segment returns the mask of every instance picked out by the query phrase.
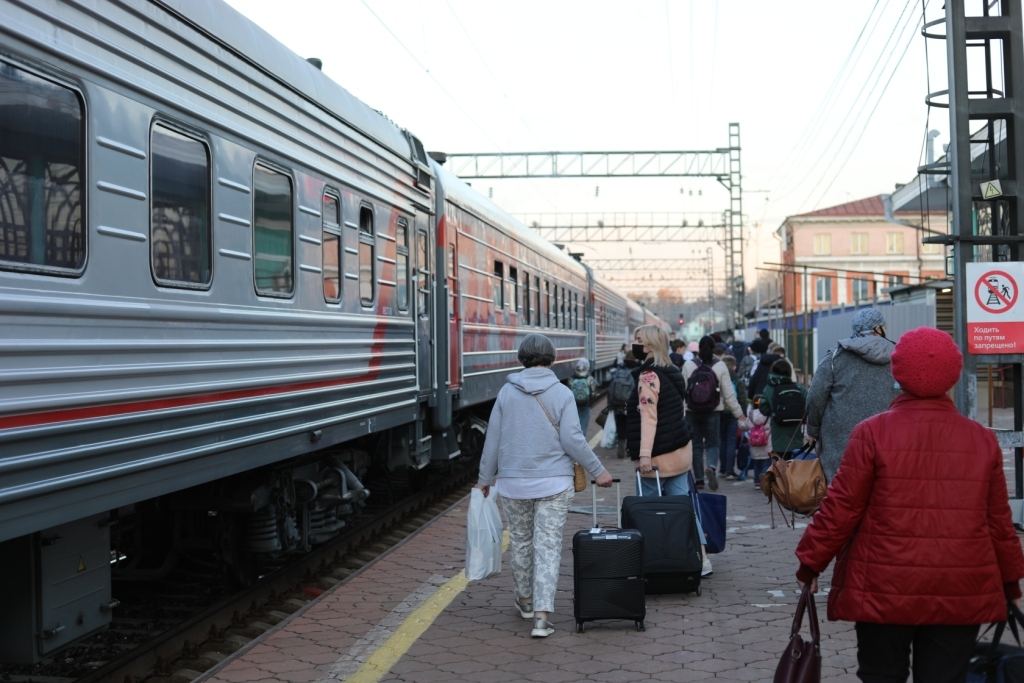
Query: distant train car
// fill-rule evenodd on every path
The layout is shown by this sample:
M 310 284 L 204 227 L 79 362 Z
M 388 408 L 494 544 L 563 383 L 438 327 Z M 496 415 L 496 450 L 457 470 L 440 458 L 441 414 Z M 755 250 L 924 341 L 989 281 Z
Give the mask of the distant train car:
M 374 480 L 398 485 L 458 456 L 478 454 L 491 404 L 509 372 L 519 368 L 515 352 L 526 333 L 543 331 L 559 348 L 554 371 L 564 379 L 583 355 L 602 373 L 631 330 L 651 315 L 432 162 L 418 138 L 392 124 L 219 0 L 102 0 L 92 4 L 0 2 L 0 278 L 0 344 L 6 361 L 0 371 L 0 572 L 6 605 L 0 613 L 0 662 L 33 662 L 110 621 L 112 572 L 135 579 L 166 574 L 187 548 L 210 548 L 237 581 L 251 581 L 267 562 L 323 543 L 359 512 Z

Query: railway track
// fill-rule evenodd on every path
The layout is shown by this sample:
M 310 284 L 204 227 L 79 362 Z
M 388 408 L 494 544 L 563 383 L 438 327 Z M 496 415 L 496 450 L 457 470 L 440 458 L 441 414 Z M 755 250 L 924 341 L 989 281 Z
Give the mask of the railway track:
M 460 463 L 450 476 L 375 513 L 363 515 L 336 538 L 260 578 L 257 584 L 239 591 L 227 591 L 220 582 L 210 581 L 212 566 L 204 566 L 201 559 L 187 564 L 175 573 L 173 580 L 155 584 L 148 593 L 143 589 L 116 608 L 113 622 L 108 629 L 56 652 L 35 666 L 0 665 L 0 683 L 187 683 L 221 661 L 422 528 L 427 523 L 465 497 L 475 480 L 476 462 Z

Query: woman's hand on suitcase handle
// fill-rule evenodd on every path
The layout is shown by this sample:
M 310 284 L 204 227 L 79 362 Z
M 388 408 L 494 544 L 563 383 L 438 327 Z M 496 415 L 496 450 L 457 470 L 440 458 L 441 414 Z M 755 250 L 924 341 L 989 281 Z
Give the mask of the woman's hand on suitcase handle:
M 598 486 L 607 488 L 612 486 L 613 479 L 606 469 L 604 471 L 595 478 L 594 483 Z
M 653 471 L 652 465 L 652 461 L 651 456 L 647 455 L 641 455 L 639 458 L 639 466 L 638 468 L 641 474 L 648 474 Z

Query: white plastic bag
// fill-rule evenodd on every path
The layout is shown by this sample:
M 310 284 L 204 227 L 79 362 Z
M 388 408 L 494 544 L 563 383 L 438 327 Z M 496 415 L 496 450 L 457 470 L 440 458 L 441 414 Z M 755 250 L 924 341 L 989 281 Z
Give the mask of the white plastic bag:
M 617 427 L 615 417 L 615 413 L 610 411 L 607 416 L 607 419 L 604 428 L 604 435 L 600 445 L 604 448 L 609 449 L 616 448 L 617 444 Z
M 475 580 L 484 579 L 500 572 L 501 565 L 503 527 L 496 502 L 496 494 L 492 488 L 488 497 L 484 497 L 482 490 L 473 487 L 467 516 L 466 569 L 466 579 Z

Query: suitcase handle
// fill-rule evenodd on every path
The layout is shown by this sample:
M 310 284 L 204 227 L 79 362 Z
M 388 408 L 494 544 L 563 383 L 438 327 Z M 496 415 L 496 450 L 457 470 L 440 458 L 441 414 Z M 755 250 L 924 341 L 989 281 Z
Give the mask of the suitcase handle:
M 660 498 L 663 494 L 660 479 L 660 475 L 656 466 L 652 467 L 652 469 L 656 476 L 655 477 L 657 485 L 658 495 Z M 642 490 L 640 468 L 636 468 L 637 488 L 638 496 L 643 497 Z
M 602 530 L 597 521 L 597 511 L 596 484 L 594 480 L 591 480 L 592 502 L 592 508 L 593 524 L 591 532 L 596 534 Z M 616 490 L 616 500 L 617 528 L 621 528 L 621 479 L 615 478 L 611 481 L 615 484 Z

